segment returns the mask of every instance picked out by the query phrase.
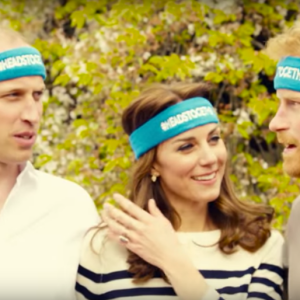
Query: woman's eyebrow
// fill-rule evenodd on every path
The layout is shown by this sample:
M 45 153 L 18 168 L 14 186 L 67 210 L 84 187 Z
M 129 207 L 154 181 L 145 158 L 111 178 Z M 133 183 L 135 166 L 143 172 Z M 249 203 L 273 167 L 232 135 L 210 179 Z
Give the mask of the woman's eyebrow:
M 196 138 L 193 136 L 187 136 L 189 137 L 180 138 L 173 141 L 172 144 L 179 142 L 183 142 L 190 141 L 194 140 Z M 213 129 L 209 131 L 208 135 L 210 135 L 216 132 L 220 127 L 219 125 L 216 125 Z
M 209 132 L 209 136 L 210 135 L 216 131 L 220 128 L 219 124 L 218 124 Z
M 174 140 L 172 143 L 174 143 L 186 141 L 190 141 L 195 139 L 195 137 L 191 136 L 189 137 L 187 137 Z

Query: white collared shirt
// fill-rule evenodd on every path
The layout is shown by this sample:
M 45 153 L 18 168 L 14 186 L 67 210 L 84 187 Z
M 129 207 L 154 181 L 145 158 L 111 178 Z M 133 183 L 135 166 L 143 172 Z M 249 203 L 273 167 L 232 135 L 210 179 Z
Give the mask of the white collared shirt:
M 87 229 L 99 223 L 99 217 L 92 200 L 86 191 L 78 185 L 72 182 L 37 170 L 28 162 L 17 179 L 16 183 L 8 197 L 0 214 L 0 299 L 11 300 L 71 300 L 75 299 L 74 288 L 82 239 Z

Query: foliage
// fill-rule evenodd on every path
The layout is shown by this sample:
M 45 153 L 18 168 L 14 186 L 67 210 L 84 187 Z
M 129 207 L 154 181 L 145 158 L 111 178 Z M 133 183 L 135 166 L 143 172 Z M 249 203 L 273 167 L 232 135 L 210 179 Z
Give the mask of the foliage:
M 126 187 L 133 156 L 120 124 L 121 112 L 143 87 L 153 82 L 197 81 L 205 80 L 216 84 L 212 99 L 223 125 L 223 134 L 230 154 L 231 176 L 241 198 L 254 201 L 269 203 L 275 207 L 276 213 L 275 227 L 284 229 L 292 201 L 299 193 L 299 182 L 288 178 L 281 170 L 281 147 L 276 144 L 275 135 L 268 130 L 268 123 L 276 111 L 277 103 L 272 82 L 275 66 L 261 51 L 268 38 L 281 31 L 299 17 L 299 7 L 291 1 L 274 0 L 266 1 L 213 1 L 182 1 L 169 1 L 163 0 L 142 1 L 75 0 L 50 2 L 46 6 L 44 1 L 2 1 L 0 3 L 0 14 L 1 22 L 19 30 L 42 52 L 48 71 L 47 85 L 48 95 L 45 99 L 45 117 L 36 150 L 35 165 L 39 168 L 63 176 L 79 183 L 89 191 L 100 208 L 102 201 L 109 198 L 113 192 L 126 193 Z

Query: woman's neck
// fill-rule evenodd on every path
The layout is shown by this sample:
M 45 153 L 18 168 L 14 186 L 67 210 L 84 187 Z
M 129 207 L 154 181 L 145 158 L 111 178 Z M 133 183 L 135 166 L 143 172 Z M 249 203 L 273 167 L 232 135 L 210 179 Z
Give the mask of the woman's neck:
M 214 224 L 209 215 L 208 208 L 208 204 L 206 203 L 204 204 L 196 202 L 182 202 L 180 203 L 172 204 L 175 209 L 179 215 L 181 220 L 181 225 L 178 231 L 190 232 L 194 232 L 209 231 L 217 229 L 217 228 Z

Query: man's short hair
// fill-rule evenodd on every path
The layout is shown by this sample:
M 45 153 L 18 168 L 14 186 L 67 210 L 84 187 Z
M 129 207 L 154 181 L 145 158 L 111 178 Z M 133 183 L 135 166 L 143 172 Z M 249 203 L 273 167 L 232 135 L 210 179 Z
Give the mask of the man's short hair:
M 264 51 L 271 59 L 278 61 L 287 56 L 300 57 L 300 21 L 296 21 L 292 27 L 287 28 L 281 33 L 275 36 L 270 38 L 267 42 L 266 47 Z
M 0 38 L 1 42 L 0 47 L 0 52 L 6 51 L 7 50 L 11 48 L 20 47 L 20 46 L 29 45 L 28 41 L 25 38 L 22 34 L 10 28 L 6 27 L 0 26 Z

